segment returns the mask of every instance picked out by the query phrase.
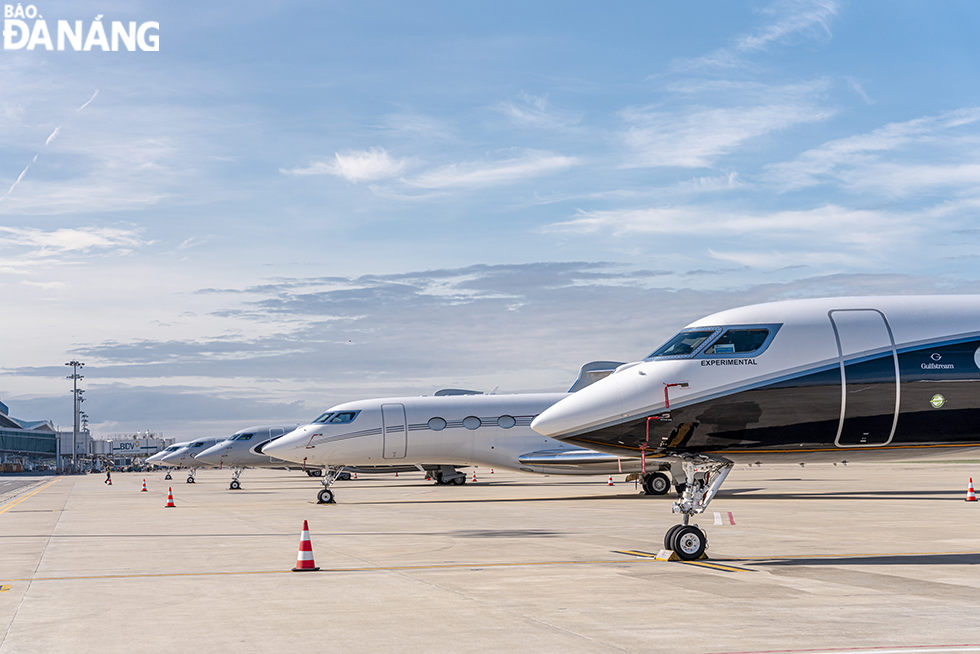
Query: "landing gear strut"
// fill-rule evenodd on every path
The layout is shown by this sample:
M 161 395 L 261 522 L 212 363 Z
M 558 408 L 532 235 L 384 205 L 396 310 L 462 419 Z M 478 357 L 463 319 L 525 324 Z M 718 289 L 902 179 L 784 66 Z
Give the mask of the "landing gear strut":
M 699 454 L 684 454 L 680 456 L 686 477 L 683 493 L 679 501 L 673 504 L 672 511 L 682 515 L 682 524 L 676 525 L 667 531 L 664 541 L 665 548 L 674 551 L 682 560 L 696 560 L 703 555 L 707 547 L 707 540 L 703 531 L 696 525 L 690 525 L 690 519 L 692 515 L 703 513 L 721 486 L 734 465 L 732 461 L 721 457 Z
M 333 492 L 329 487 L 340 477 L 344 469 L 342 465 L 337 467 L 328 467 L 321 479 L 323 487 L 317 494 L 317 503 L 322 504 L 330 504 L 335 503 L 335 497 Z
M 239 481 L 239 478 L 244 469 L 245 468 L 235 468 L 233 473 L 233 477 L 230 483 L 229 490 L 238 490 L 242 487 Z

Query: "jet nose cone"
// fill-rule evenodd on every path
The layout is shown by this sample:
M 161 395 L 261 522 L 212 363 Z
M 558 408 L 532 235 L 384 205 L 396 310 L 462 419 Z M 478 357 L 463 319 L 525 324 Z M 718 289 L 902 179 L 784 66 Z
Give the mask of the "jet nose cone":
M 205 449 L 194 457 L 195 460 L 206 465 L 221 465 L 222 461 L 222 455 L 226 448 L 222 445 Z
M 287 461 L 302 462 L 307 456 L 305 453 L 305 445 L 308 438 L 305 433 L 305 430 L 301 428 L 262 446 L 261 453 L 271 457 Z
M 610 421 L 620 416 L 622 409 L 622 398 L 618 382 L 614 374 L 581 390 L 551 406 L 534 419 L 531 424 L 532 429 L 548 437 L 560 439 L 564 436 L 571 436 Z

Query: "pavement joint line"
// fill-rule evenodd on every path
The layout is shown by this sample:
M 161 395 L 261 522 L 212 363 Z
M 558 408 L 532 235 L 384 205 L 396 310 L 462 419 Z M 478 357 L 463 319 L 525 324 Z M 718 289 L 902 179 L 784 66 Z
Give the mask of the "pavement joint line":
M 748 562 L 784 560 L 811 559 L 826 559 L 830 560 L 838 559 L 889 557 L 912 556 L 935 556 L 976 555 L 980 554 L 980 550 L 975 551 L 956 551 L 922 552 L 852 553 L 806 555 L 808 554 L 750 557 L 733 557 L 721 559 L 715 559 L 716 562 L 727 562 L 734 563 L 743 561 Z M 833 651 L 831 650 L 812 650 L 816 652 Z M 802 652 L 811 650 L 794 650 Z M 838 650 L 843 652 L 852 650 Z
M 501 563 L 432 564 L 397 566 L 370 566 L 347 568 L 321 568 L 318 572 L 358 572 L 455 569 L 496 568 L 596 564 L 610 564 L 617 565 L 637 563 L 637 560 L 606 560 L 548 561 Z M 287 570 L 194 572 L 176 573 L 143 573 L 107 575 L 68 576 L 21 578 L 4 579 L 7 582 L 32 581 L 60 581 L 139 578 L 154 578 L 204 576 L 277 574 L 292 574 L 291 570 Z
M 980 644 L 959 644 L 955 645 L 929 645 L 907 646 L 887 646 L 856 648 L 804 649 L 759 650 L 727 652 L 717 652 L 712 654 L 915 654 L 962 652 L 980 652 Z
M 60 476 L 51 481 L 10 502 L 0 507 L 0 514 L 7 513 L 10 509 L 26 500 L 64 478 Z

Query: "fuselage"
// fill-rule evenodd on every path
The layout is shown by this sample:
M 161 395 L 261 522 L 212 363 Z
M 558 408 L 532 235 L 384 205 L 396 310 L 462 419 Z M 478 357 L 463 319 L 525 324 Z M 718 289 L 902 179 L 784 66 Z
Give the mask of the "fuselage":
M 324 466 L 446 465 L 451 466 L 484 466 L 553 474 L 606 474 L 618 471 L 630 472 L 639 469 L 638 462 L 590 451 L 568 443 L 562 443 L 540 435 L 530 428 L 531 421 L 544 410 L 568 395 L 564 393 L 546 394 L 482 395 L 461 395 L 383 398 L 344 403 L 330 409 L 314 423 L 302 427 L 262 448 L 263 453 L 307 465 Z
M 172 467 L 169 463 L 164 463 L 164 458 L 174 453 L 190 444 L 193 441 L 175 443 L 160 451 L 146 458 L 146 463 L 161 465 Z
M 616 372 L 545 410 L 532 424 L 543 435 L 621 456 L 637 456 L 643 448 L 650 457 L 688 452 L 710 453 L 737 461 L 779 457 L 798 461 L 867 458 L 905 458 L 980 446 L 980 295 L 829 298 L 768 303 L 727 310 L 693 322 L 645 360 L 621 366 Z
M 195 460 L 194 456 L 199 453 L 211 447 L 225 438 L 215 438 L 211 438 L 199 439 L 188 443 L 163 457 L 160 462 L 171 467 L 182 468 L 194 468 L 203 467 L 211 464 L 206 464 L 202 462 Z
M 210 447 L 199 452 L 193 457 L 203 465 L 216 466 L 269 468 L 290 465 L 290 462 L 275 458 L 265 453 L 258 453 L 256 449 L 293 431 L 299 425 L 268 425 L 250 427 L 239 431 Z

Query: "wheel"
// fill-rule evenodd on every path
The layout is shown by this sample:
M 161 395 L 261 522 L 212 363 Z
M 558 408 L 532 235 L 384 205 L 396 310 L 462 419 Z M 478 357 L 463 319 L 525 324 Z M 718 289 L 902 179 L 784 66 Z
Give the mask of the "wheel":
M 339 475 L 338 479 L 341 480 L 346 481 L 351 479 L 351 473 L 347 472 L 343 472 Z
M 318 492 L 317 499 L 319 503 L 323 504 L 326 503 L 334 503 L 334 493 L 330 490 L 325 488 Z
M 230 483 L 230 489 L 233 490 L 239 490 L 241 487 L 240 482 L 237 480 L 232 480 Z
M 643 487 L 647 495 L 664 495 L 668 493 L 670 489 L 670 478 L 661 472 L 656 472 L 647 476 L 643 483 Z
M 670 528 L 666 533 L 664 539 L 664 549 L 671 550 L 673 549 L 673 544 L 672 540 L 674 533 L 678 530 L 684 526 L 679 524 Z
M 165 477 L 165 480 L 172 480 L 172 477 L 170 473 L 167 473 Z
M 443 476 L 441 472 L 437 472 L 434 476 L 435 481 L 437 485 L 443 485 L 446 483 L 443 478 Z
M 323 473 L 323 469 L 315 469 L 310 472 L 310 473 L 312 477 L 322 477 Z
M 453 478 L 451 483 L 455 485 L 463 485 L 465 484 L 467 480 L 465 476 L 462 476 Z
M 698 528 L 691 525 L 682 527 L 674 532 L 672 536 L 673 550 L 681 559 L 691 561 L 696 560 L 701 557 L 705 550 L 707 543 L 704 533 Z
M 189 476 L 186 481 L 186 483 L 191 484 L 195 483 L 195 480 L 193 476 Z

